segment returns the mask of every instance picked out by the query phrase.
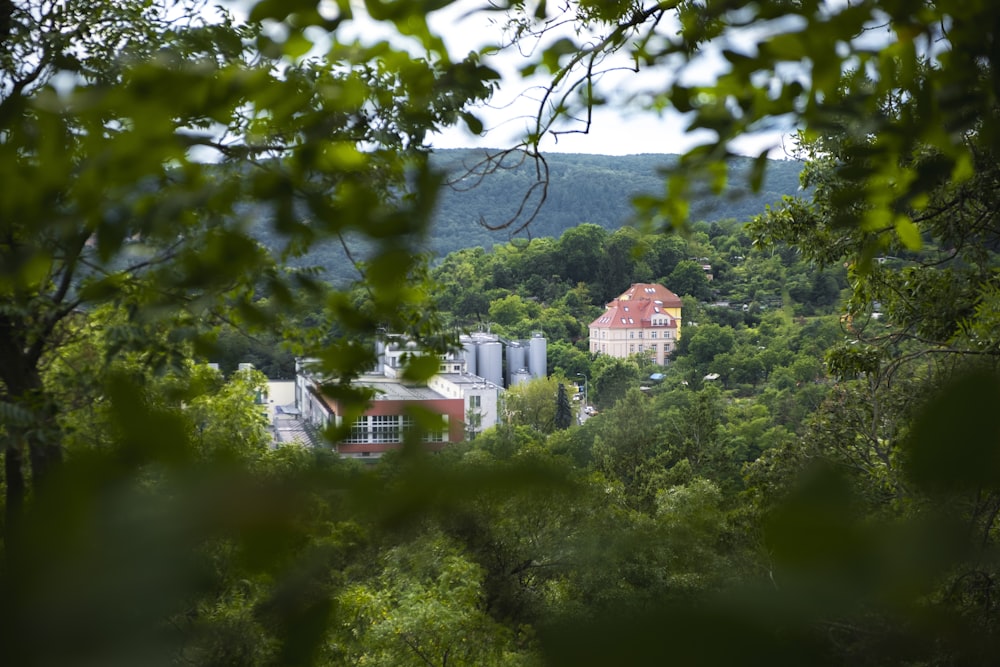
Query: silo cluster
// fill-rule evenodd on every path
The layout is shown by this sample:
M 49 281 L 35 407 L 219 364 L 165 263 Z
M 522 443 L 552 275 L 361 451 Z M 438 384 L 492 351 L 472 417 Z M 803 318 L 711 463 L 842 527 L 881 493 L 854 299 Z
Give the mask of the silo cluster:
M 504 386 L 503 361 L 503 347 L 498 336 L 485 333 L 476 333 L 471 335 L 464 335 L 460 337 L 467 372 L 485 379 L 499 386 Z
M 512 386 L 533 378 L 547 377 L 547 342 L 542 332 L 534 332 L 530 338 L 525 340 L 503 340 L 495 334 L 479 333 L 460 336 L 467 371 L 500 386 Z

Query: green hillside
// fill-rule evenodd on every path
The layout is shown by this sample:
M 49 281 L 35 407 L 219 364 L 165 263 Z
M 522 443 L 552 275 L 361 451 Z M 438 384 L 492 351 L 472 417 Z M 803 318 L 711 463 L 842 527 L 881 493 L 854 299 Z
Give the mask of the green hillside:
M 488 249 L 511 240 L 515 236 L 524 238 L 559 237 L 567 230 L 589 221 L 612 232 L 635 221 L 631 200 L 637 195 L 661 193 L 665 185 L 664 170 L 673 164 L 678 156 L 655 154 L 613 156 L 582 154 L 546 154 L 549 181 L 545 200 L 539 205 L 537 181 L 534 163 L 517 164 L 510 158 L 486 177 L 469 176 L 460 181 L 463 174 L 484 159 L 486 149 L 453 149 L 437 151 L 431 161 L 447 174 L 450 184 L 442 189 L 426 249 L 439 259 L 459 249 L 481 246 Z M 800 162 L 771 160 L 760 192 L 749 192 L 747 185 L 752 158 L 735 158 L 730 165 L 730 189 L 721 196 L 708 193 L 694 195 L 691 208 L 693 221 L 746 220 L 785 195 L 798 192 Z M 331 281 L 338 282 L 356 277 L 339 241 L 330 239 L 290 263 L 295 265 L 321 267 Z M 267 222 L 268 212 L 256 214 L 255 233 L 273 251 L 282 246 Z M 481 223 L 496 226 L 515 217 L 527 194 L 525 210 L 538 212 L 525 229 L 516 230 L 527 220 L 524 214 L 509 228 L 492 231 Z M 359 244 L 351 245 L 354 257 L 364 257 L 364 248 Z
M 547 197 L 538 209 L 537 216 L 520 235 L 558 238 L 565 230 L 588 221 L 612 231 L 634 221 L 631 201 L 636 195 L 662 193 L 665 186 L 663 171 L 676 163 L 677 155 L 650 154 L 622 156 L 578 154 L 548 154 L 549 181 Z M 510 240 L 511 230 L 490 231 L 479 222 L 497 225 L 515 217 L 525 195 L 536 181 L 535 163 L 516 164 L 516 159 L 508 158 L 502 167 L 481 180 L 469 177 L 442 192 L 431 243 L 438 256 L 463 247 L 490 246 Z M 761 191 L 750 192 L 746 182 L 753 158 L 735 158 L 730 167 L 730 189 L 721 196 L 706 193 L 697 195 L 692 203 L 692 217 L 696 220 L 712 221 L 731 218 L 741 221 L 763 211 L 765 206 L 798 191 L 800 162 L 773 160 L 769 164 Z M 480 149 L 438 150 L 433 157 L 437 165 L 454 178 L 495 151 Z M 539 204 L 537 190 L 527 203 L 529 211 Z M 512 227 L 524 220 L 522 215 Z

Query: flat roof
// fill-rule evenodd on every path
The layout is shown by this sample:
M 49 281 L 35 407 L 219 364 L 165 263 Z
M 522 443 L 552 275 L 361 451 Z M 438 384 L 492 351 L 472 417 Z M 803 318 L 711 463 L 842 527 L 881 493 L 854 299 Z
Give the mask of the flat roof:
M 496 387 L 497 385 L 479 376 L 467 372 L 465 373 L 437 373 L 438 376 L 452 383 L 460 385 L 481 386 L 485 388 Z
M 373 389 L 377 392 L 373 400 L 437 400 L 448 398 L 426 386 L 411 385 L 405 384 L 397 379 L 380 376 L 363 376 L 356 379 L 353 384 Z

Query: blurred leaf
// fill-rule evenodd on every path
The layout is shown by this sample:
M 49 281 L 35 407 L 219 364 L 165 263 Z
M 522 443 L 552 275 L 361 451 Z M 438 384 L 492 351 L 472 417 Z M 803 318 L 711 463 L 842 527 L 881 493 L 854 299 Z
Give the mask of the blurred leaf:
M 936 390 L 935 395 L 917 415 L 907 446 L 907 463 L 910 474 L 917 483 L 930 491 L 950 491 L 1000 488 L 1000 423 L 994 417 L 993 411 L 1000 402 L 1000 379 L 992 372 L 974 371 L 960 374 Z

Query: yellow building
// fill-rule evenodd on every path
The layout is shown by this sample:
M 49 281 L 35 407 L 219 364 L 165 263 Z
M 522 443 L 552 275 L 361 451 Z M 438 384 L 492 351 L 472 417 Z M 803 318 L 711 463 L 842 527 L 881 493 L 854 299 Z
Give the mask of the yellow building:
M 639 354 L 646 355 L 661 366 L 674 347 L 681 334 L 681 298 L 662 285 L 640 283 L 633 285 L 625 292 L 607 304 L 605 313 L 589 325 L 590 352 L 596 354 L 606 354 L 621 358 Z

